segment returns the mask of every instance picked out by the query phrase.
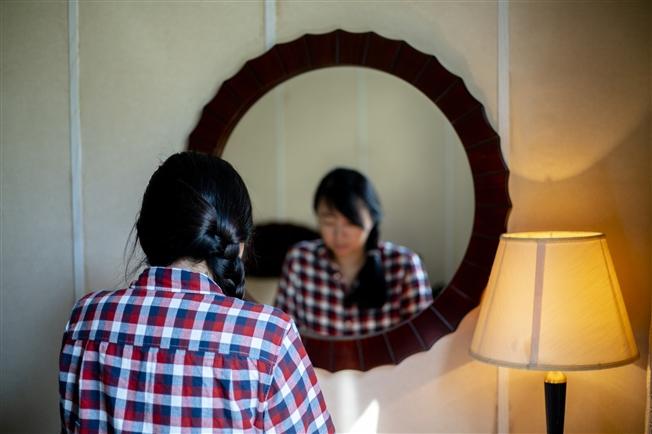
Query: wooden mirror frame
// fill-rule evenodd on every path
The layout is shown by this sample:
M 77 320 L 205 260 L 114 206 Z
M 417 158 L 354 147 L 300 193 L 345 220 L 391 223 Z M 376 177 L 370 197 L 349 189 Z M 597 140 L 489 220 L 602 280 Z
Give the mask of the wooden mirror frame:
M 203 109 L 200 119 L 189 137 L 187 149 L 221 156 L 232 130 L 248 109 L 259 99 L 278 84 L 305 72 L 333 66 L 361 66 L 385 72 L 408 82 L 418 89 L 439 108 L 452 124 L 464 147 L 471 168 L 475 197 L 475 211 L 471 237 L 464 257 L 453 278 L 429 307 L 409 320 L 379 333 L 355 337 L 335 337 L 303 335 L 302 340 L 314 366 L 333 372 L 344 369 L 367 370 L 380 365 L 397 364 L 412 354 L 430 349 L 439 338 L 455 330 L 465 315 L 478 305 L 490 272 L 500 235 L 505 232 L 511 205 L 508 190 L 508 172 L 501 153 L 499 136 L 488 122 L 483 105 L 470 94 L 462 79 L 448 71 L 434 56 L 422 53 L 403 41 L 391 40 L 372 32 L 358 33 L 337 30 L 326 34 L 307 34 L 291 42 L 276 45 L 261 56 L 250 60 L 232 77 L 222 83 L 217 93 Z

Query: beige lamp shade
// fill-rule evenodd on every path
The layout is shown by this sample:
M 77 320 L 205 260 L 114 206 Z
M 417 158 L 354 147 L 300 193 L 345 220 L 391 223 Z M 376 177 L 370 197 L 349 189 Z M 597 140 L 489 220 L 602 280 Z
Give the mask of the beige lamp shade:
M 630 363 L 638 358 L 638 353 L 604 234 L 591 232 L 527 232 L 502 235 L 482 303 L 470 350 L 472 356 L 482 361 L 503 366 L 544 370 L 582 370 L 607 368 Z

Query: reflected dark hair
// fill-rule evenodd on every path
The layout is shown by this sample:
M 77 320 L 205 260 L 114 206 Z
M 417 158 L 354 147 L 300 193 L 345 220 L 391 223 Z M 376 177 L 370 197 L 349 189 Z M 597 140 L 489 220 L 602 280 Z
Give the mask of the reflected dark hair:
M 229 163 L 217 157 L 193 152 L 183 152 L 172 155 L 153 174 L 145 191 L 139 216 L 136 225 L 136 236 L 146 256 L 147 263 L 152 266 L 168 266 L 181 258 L 189 258 L 198 262 L 205 260 L 216 282 L 226 295 L 242 298 L 244 294 L 244 266 L 239 254 L 241 242 L 247 243 L 251 235 L 253 224 L 250 198 L 243 180 Z
M 336 168 L 326 174 L 317 187 L 313 202 L 313 208 L 316 213 L 320 203 L 324 203 L 328 207 L 336 210 L 346 217 L 351 223 L 362 228 L 364 226 L 360 213 L 360 207 L 364 206 L 369 212 L 372 219 L 373 225 L 365 244 L 367 258 L 357 277 L 357 284 L 347 296 L 344 303 L 350 306 L 354 304 L 361 308 L 379 308 L 387 301 L 387 288 L 384 271 L 378 254 L 379 232 L 379 226 L 382 219 L 382 209 L 378 195 L 370 181 L 361 173 L 355 170 L 346 168 Z

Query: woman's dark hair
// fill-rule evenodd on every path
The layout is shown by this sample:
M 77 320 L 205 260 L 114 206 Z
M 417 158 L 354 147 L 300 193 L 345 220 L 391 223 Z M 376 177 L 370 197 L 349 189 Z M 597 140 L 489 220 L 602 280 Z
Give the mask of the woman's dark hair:
M 316 212 L 320 203 L 324 203 L 328 207 L 336 210 L 346 217 L 353 224 L 360 227 L 364 227 L 360 212 L 361 206 L 367 208 L 372 219 L 373 225 L 366 242 L 365 247 L 367 258 L 357 277 L 357 282 L 345 299 L 345 304 L 350 305 L 356 304 L 359 308 L 379 308 L 387 301 L 387 286 L 385 281 L 384 272 L 378 252 L 379 235 L 379 225 L 382 219 L 382 209 L 378 195 L 370 181 L 362 174 L 356 170 L 345 168 L 336 168 L 326 174 L 317 187 L 313 202 L 313 208 Z
M 245 184 L 233 167 L 227 162 L 217 157 L 193 152 L 183 152 L 172 155 L 153 174 L 145 191 L 139 216 L 136 225 L 137 238 L 146 256 L 147 263 L 152 266 L 168 266 L 180 258 L 188 258 L 198 261 L 205 260 L 216 282 L 227 295 L 241 298 L 244 294 L 244 266 L 239 254 L 241 242 L 245 244 L 249 240 L 253 225 L 251 203 Z

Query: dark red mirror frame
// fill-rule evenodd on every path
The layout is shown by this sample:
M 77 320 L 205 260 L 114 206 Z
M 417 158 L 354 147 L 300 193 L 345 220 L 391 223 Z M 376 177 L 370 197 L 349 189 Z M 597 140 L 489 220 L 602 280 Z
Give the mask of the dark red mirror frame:
M 337 66 L 361 66 L 383 71 L 406 81 L 416 87 L 439 108 L 452 124 L 466 151 L 473 177 L 475 200 L 475 212 L 471 238 L 462 262 L 453 278 L 430 307 L 411 319 L 382 333 L 370 336 L 332 339 L 327 337 L 302 336 L 303 341 L 314 366 L 333 372 L 344 369 L 367 370 L 384 364 L 397 364 L 414 353 L 428 350 L 441 337 L 455 330 L 465 315 L 478 305 L 489 275 L 500 235 L 505 231 L 511 204 L 508 192 L 508 171 L 502 157 L 499 137 L 487 120 L 483 105 L 470 94 L 462 79 L 448 71 L 434 56 L 422 53 L 403 41 L 387 39 L 372 32 L 358 33 L 337 30 L 329 33 L 316 35 L 307 34 L 291 42 L 276 45 L 261 56 L 250 60 L 232 77 L 223 83 L 215 96 L 203 109 L 200 120 L 189 137 L 188 149 L 217 155 L 221 155 L 227 141 L 235 126 L 248 109 L 267 92 L 277 85 L 297 75 L 316 69 Z

